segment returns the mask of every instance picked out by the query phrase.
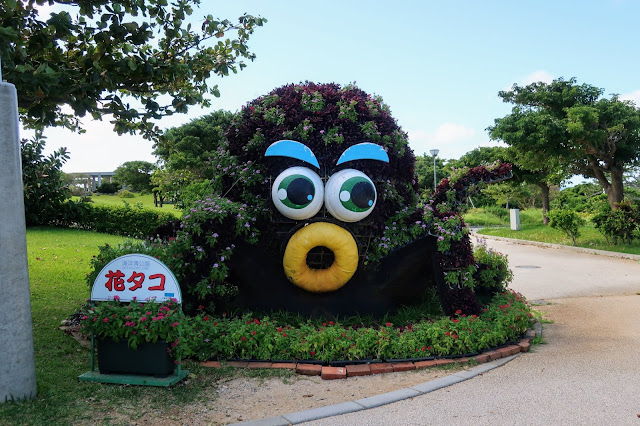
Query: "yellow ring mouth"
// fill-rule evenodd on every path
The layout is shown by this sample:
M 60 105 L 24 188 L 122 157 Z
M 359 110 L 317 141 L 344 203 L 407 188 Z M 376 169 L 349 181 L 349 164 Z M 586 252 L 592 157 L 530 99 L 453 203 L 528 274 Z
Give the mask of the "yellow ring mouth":
M 328 292 L 337 290 L 346 284 L 356 272 L 358 265 L 358 250 L 356 242 L 348 231 L 337 225 L 325 222 L 315 222 L 300 229 L 292 236 L 286 247 L 283 259 L 283 266 L 286 277 L 295 285 L 310 292 Z M 326 247 L 334 253 L 334 262 L 328 269 L 317 269 L 309 267 L 306 262 L 307 255 L 311 249 L 321 246 Z

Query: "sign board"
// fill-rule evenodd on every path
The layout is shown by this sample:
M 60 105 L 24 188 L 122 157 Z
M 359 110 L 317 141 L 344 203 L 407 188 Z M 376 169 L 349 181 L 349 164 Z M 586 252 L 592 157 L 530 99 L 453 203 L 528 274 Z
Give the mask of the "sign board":
M 120 301 L 130 301 L 134 300 L 142 302 L 153 299 L 160 302 L 175 298 L 178 303 L 182 303 L 181 292 L 177 280 L 174 275 L 164 263 L 153 257 L 141 254 L 129 254 L 117 258 L 108 263 L 100 272 L 93 284 L 91 292 L 91 300 L 96 301 L 114 300 L 116 295 Z

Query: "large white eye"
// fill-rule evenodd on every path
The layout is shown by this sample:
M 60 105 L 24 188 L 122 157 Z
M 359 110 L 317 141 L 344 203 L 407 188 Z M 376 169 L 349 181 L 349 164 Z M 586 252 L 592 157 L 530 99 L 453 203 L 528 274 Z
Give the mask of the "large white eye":
M 325 194 L 325 205 L 330 214 L 337 219 L 346 222 L 356 222 L 365 218 L 372 212 L 375 206 L 377 195 L 375 187 L 373 183 L 369 177 L 360 171 L 353 169 L 346 169 L 336 173 L 330 177 L 326 185 Z
M 304 167 L 292 167 L 282 172 L 275 180 L 272 187 L 272 199 L 278 211 L 290 219 L 299 220 L 307 219 L 317 214 L 321 207 L 323 202 L 324 188 L 321 179 L 316 173 L 309 169 Z

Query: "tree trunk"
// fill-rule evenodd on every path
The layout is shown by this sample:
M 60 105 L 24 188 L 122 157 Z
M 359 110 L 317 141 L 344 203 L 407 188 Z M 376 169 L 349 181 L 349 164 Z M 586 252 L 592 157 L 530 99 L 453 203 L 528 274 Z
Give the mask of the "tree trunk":
M 608 202 L 612 210 L 613 209 L 617 209 L 616 204 L 621 202 L 624 196 L 623 183 L 623 169 L 613 165 L 610 172 L 611 182 L 608 181 L 606 176 L 602 170 L 595 169 L 593 173 L 600 185 L 604 190 L 607 196 Z
M 611 171 L 611 183 L 607 192 L 606 190 L 608 201 L 612 209 L 616 209 L 616 204 L 622 202 L 624 197 L 623 182 L 623 175 L 622 170 Z
M 542 202 L 543 224 L 548 226 L 549 222 L 547 215 L 549 209 L 549 194 L 550 190 L 548 184 L 545 182 L 539 182 L 538 185 L 540 187 L 542 195 Z

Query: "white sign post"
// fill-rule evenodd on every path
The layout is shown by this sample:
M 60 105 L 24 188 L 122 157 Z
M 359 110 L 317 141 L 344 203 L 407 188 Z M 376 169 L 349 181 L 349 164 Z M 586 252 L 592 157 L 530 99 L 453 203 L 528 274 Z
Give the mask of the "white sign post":
M 102 301 L 113 300 L 117 297 L 121 301 L 138 301 L 143 302 L 154 299 L 159 303 L 167 300 L 174 299 L 181 305 L 182 301 L 180 288 L 174 274 L 162 262 L 151 256 L 140 254 L 129 254 L 114 259 L 103 268 L 94 282 L 91 292 L 91 301 Z
M 17 93 L 14 85 L 2 81 L 0 67 L 0 162 L 0 193 L 3 197 L 0 206 L 0 282 L 0 347 L 0 403 L 14 399 L 30 398 L 36 395 L 36 383 L 27 256 L 22 174 L 20 150 Z

